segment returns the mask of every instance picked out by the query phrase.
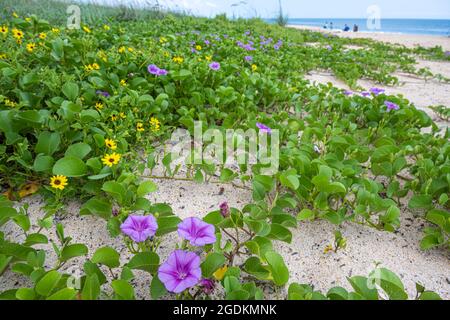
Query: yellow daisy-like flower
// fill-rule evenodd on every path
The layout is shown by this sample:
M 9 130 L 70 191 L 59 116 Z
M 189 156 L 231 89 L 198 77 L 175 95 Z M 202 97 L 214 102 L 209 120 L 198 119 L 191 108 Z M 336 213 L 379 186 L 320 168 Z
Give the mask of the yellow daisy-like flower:
M 138 122 L 136 126 L 136 130 L 139 132 L 143 132 L 145 130 L 144 127 L 143 123 L 142 122 Z
M 20 30 L 16 28 L 15 28 L 12 30 L 13 36 L 14 37 L 17 39 L 22 39 L 24 35 L 24 33 Z
M 95 107 L 98 111 L 102 110 L 104 106 L 103 103 L 99 102 L 97 102 L 95 106 Z
M 58 28 L 53 28 L 52 27 L 51 32 L 56 34 L 60 33 L 60 29 Z
M 91 31 L 89 27 L 85 26 L 83 26 L 83 30 L 87 33 L 91 33 Z
M 323 252 L 325 253 L 323 254 L 326 254 L 332 251 L 333 251 L 333 249 L 332 244 L 331 246 L 330 244 L 326 246 Z
M 2 59 L 2 60 L 7 58 L 7 55 L 3 53 L 0 54 L 0 59 Z
M 31 53 L 36 48 L 36 44 L 32 43 L 28 43 L 26 46 L 27 51 Z
M 100 66 L 96 63 L 94 63 L 90 66 L 92 66 L 92 69 L 97 70 L 101 69 L 100 68 Z
M 113 121 L 113 122 L 117 120 L 118 118 L 119 117 L 115 114 L 112 114 L 111 117 L 111 121 Z
M 258 67 L 257 66 L 256 64 L 252 64 L 251 68 L 252 66 L 252 71 L 256 71 Z
M 124 46 L 120 46 L 122 47 L 119 47 L 118 52 L 120 53 L 124 53 L 126 49 Z
M 132 53 L 133 51 L 134 53 L 134 48 L 130 47 L 129 46 L 127 50 Z
M 40 39 L 45 40 L 47 36 L 47 34 L 45 33 L 40 33 L 38 36 Z
M 208 62 L 212 60 L 212 56 L 205 56 L 205 58 Z
M 158 119 L 153 117 L 150 119 L 150 123 L 151 129 L 154 133 L 155 132 L 159 131 L 160 127 L 160 123 Z
M 68 181 L 66 176 L 61 175 L 58 175 L 51 177 L 50 182 L 51 187 L 57 189 L 62 190 L 68 185 Z
M 15 12 L 13 12 L 12 15 L 14 18 L 18 18 L 19 17 L 17 13 Z
M 202 48 L 200 45 L 196 45 L 195 49 L 199 51 L 203 49 Z
M 125 113 L 124 112 L 120 112 L 119 115 L 121 119 L 125 119 L 126 117 Z
M 92 66 L 93 65 L 88 64 L 90 65 L 85 65 L 84 67 L 86 71 L 90 72 L 90 71 L 94 70 Z
M 182 57 L 178 56 L 175 57 L 174 56 L 172 60 L 176 63 L 180 64 L 183 63 L 184 59 Z
M 127 86 L 126 80 L 122 79 L 120 82 L 121 85 L 123 86 Z
M 113 154 L 106 154 L 102 159 L 103 164 L 110 167 L 119 163 L 121 156 L 122 155 L 115 153 L 111 153 Z
M 17 103 L 13 101 L 6 98 L 4 101 L 5 105 L 9 107 L 14 108 L 17 104 Z
M 168 41 L 167 38 L 163 37 L 162 37 L 159 39 L 160 43 L 164 43 Z
M 0 29 L 0 33 L 4 35 L 6 35 L 8 32 L 8 27 L 4 26 L 1 26 Z
M 110 29 L 111 28 L 107 25 L 104 25 L 103 27 L 105 31 L 109 31 Z
M 115 141 L 111 139 L 105 139 L 105 144 L 108 148 L 112 150 L 116 150 L 117 149 L 117 145 Z

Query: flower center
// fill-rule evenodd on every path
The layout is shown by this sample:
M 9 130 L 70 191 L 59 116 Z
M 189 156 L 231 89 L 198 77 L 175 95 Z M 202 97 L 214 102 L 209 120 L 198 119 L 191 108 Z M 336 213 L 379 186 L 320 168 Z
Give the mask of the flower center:
M 59 180 L 55 180 L 54 183 L 56 185 L 60 185 L 61 183 L 61 181 Z
M 179 272 L 178 274 L 178 278 L 181 280 L 183 280 L 187 277 L 187 273 L 185 272 Z

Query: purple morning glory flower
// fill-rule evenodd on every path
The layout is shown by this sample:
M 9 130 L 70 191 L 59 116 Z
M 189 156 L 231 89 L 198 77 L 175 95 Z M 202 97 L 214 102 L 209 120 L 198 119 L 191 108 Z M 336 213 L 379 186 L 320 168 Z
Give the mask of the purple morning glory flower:
M 378 88 L 374 87 L 375 88 L 371 88 L 370 91 L 372 93 L 377 96 L 378 95 L 385 92 L 385 90 L 383 89 Z
M 371 96 L 370 95 L 370 93 L 366 91 L 362 92 L 361 91 L 361 95 L 365 97 Z
M 153 64 L 152 64 L 148 66 L 148 72 L 154 75 L 158 76 L 167 75 L 168 71 L 164 69 L 160 69 L 160 68 Z
M 122 224 L 120 227 L 121 231 L 128 236 L 135 242 L 142 242 L 146 240 L 150 237 L 154 236 L 158 227 L 156 220 L 152 215 L 143 216 L 135 215 L 130 215 Z
M 228 202 L 224 202 L 219 206 L 221 215 L 225 218 L 229 216 L 230 216 L 230 209 L 227 203 Z
M 215 243 L 216 239 L 214 226 L 203 221 L 198 218 L 194 217 L 190 217 L 183 220 L 178 226 L 178 233 L 180 237 L 189 241 L 192 246 L 203 246 L 209 244 Z
M 166 262 L 161 265 L 158 270 L 158 277 L 169 292 L 179 293 L 198 284 L 201 278 L 200 258 L 196 253 L 180 250 L 176 250 L 171 253 Z
M 348 90 L 345 90 L 344 93 L 344 95 L 349 96 L 353 94 L 353 92 Z
M 205 294 L 209 294 L 214 290 L 215 286 L 215 284 L 213 280 L 209 279 L 202 278 L 200 282 L 200 286 L 203 287 L 203 291 Z
M 256 125 L 260 130 L 262 132 L 270 134 L 271 132 L 271 128 L 270 128 L 267 126 L 261 123 L 256 123 Z
M 216 71 L 220 69 L 220 63 L 216 62 L 211 62 L 213 63 L 209 64 L 209 66 L 212 70 Z
M 389 101 L 385 101 L 384 103 L 388 110 L 389 111 L 394 110 L 398 110 L 401 108 L 396 104 L 394 103 Z
M 103 95 L 101 96 L 108 98 L 106 97 L 110 97 L 110 94 L 109 93 L 105 91 L 97 90 L 96 93 L 98 95 Z
M 168 73 L 168 71 L 164 69 L 159 69 L 157 75 L 160 76 L 167 75 Z
M 332 46 L 329 45 L 325 48 L 329 51 L 331 51 L 333 49 Z
M 280 48 L 281 47 L 277 44 L 275 44 L 274 47 L 274 49 L 278 51 Z
M 210 43 L 210 41 L 208 40 L 204 40 L 205 45 L 209 45 Z
M 244 59 L 249 62 L 253 60 L 253 57 L 251 56 L 245 56 L 245 58 Z

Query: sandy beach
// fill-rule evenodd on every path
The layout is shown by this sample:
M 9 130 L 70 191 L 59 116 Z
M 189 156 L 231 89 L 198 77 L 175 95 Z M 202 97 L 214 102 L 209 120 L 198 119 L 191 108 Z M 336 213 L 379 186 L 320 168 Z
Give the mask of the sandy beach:
M 379 41 L 394 44 L 399 44 L 410 48 L 418 46 L 429 47 L 441 46 L 445 50 L 450 50 L 450 38 L 442 36 L 422 35 L 400 34 L 376 32 L 344 32 L 338 29 L 330 30 L 317 27 L 304 26 L 298 25 L 288 25 L 288 27 L 303 30 L 308 30 L 337 35 L 341 37 L 352 38 L 368 38 Z

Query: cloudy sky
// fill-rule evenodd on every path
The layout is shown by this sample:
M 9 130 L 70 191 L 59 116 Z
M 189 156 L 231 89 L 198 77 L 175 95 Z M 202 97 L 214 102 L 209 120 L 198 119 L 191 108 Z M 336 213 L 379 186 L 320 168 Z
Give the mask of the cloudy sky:
M 281 0 L 285 13 L 292 18 L 365 18 L 367 15 L 367 8 L 372 5 L 379 6 L 383 18 L 409 18 L 450 19 L 450 0 L 332 0 Z M 224 13 L 230 16 L 254 17 L 271 18 L 275 16 L 278 11 L 278 0 L 159 0 L 80 0 L 87 2 L 110 3 L 132 5 L 141 5 L 147 3 L 154 3 L 158 2 L 162 5 L 177 10 L 181 10 L 204 16 L 213 16 L 217 14 Z

